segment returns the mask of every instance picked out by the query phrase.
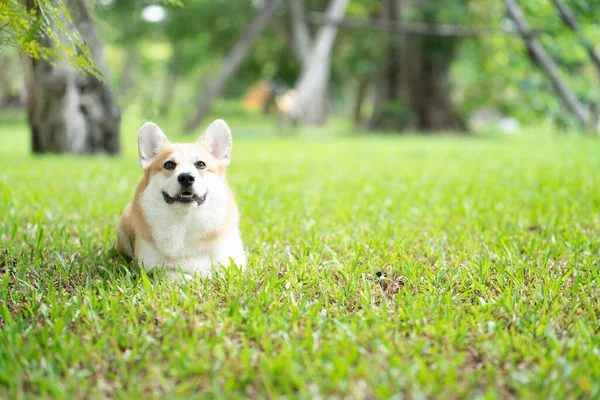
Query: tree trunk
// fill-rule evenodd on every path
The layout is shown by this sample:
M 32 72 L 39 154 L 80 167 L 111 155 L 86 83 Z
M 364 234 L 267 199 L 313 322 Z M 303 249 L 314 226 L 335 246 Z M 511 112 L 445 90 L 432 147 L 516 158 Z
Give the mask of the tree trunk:
M 402 79 L 401 88 L 404 100 L 413 114 L 412 121 L 408 122 L 408 127 L 425 132 L 440 132 L 447 131 L 466 132 L 467 128 L 464 120 L 457 110 L 451 98 L 451 90 L 448 78 L 450 67 L 454 57 L 457 44 L 457 39 L 441 39 L 437 37 L 421 37 L 405 44 L 407 57 Z
M 32 137 L 32 149 L 34 153 L 118 154 L 120 149 L 119 137 L 120 113 L 113 95 L 107 84 L 90 75 L 83 75 L 67 64 L 52 65 L 44 60 L 36 60 L 25 56 L 28 116 Z M 106 76 L 106 69 L 102 52 L 102 43 L 98 40 L 85 0 L 63 0 L 71 15 L 74 26 L 79 32 L 91 51 L 99 70 Z M 27 0 L 27 6 L 31 9 L 35 9 L 35 0 Z M 46 37 L 38 39 L 49 44 Z
M 521 9 L 516 0 L 503 0 L 511 17 L 515 22 L 520 33 L 534 62 L 543 70 L 550 80 L 558 96 L 566 107 L 580 122 L 584 127 L 588 127 L 590 121 L 589 114 L 585 107 L 581 104 L 575 95 L 561 79 L 557 68 L 554 62 L 546 53 L 544 49 L 532 33 L 531 29 Z
M 305 0 L 288 0 L 292 19 L 292 41 L 293 49 L 301 65 L 301 77 L 306 74 L 308 69 L 311 65 L 311 61 L 313 54 L 314 42 L 309 29 L 306 19 Z M 304 123 L 322 124 L 326 122 L 328 113 L 328 97 L 327 84 L 328 76 L 322 76 L 320 77 L 315 77 L 318 87 L 312 95 L 311 106 L 304 116 Z M 325 68 L 329 71 L 329 61 L 326 61 Z M 292 119 L 296 118 L 292 114 Z M 326 79 L 323 82 L 321 78 Z
M 298 100 L 291 114 L 292 121 L 318 125 L 323 124 L 327 121 L 328 107 L 327 101 L 328 95 L 328 84 L 331 66 L 331 52 L 338 30 L 334 23 L 324 26 L 319 32 L 311 53 L 309 65 L 304 68 L 296 87 L 298 94 Z M 332 20 L 337 21 L 343 19 L 350 0 L 331 0 L 326 15 Z
M 353 116 L 353 121 L 356 126 L 361 126 L 363 122 L 362 111 L 364 102 L 367 96 L 368 89 L 369 85 L 369 78 L 363 77 L 359 79 L 358 85 L 357 92 L 352 114 Z
M 312 54 L 312 39 L 306 22 L 305 9 L 305 0 L 289 0 L 292 19 L 292 34 L 294 50 L 302 64 L 303 69 L 307 68 L 310 62 L 310 58 Z
M 375 88 L 375 101 L 371 117 L 367 125 L 369 129 L 381 129 L 390 123 L 386 119 L 386 108 L 398 101 L 400 84 L 399 79 L 401 50 L 399 44 L 399 37 L 390 32 L 387 39 L 386 50 L 386 56 L 379 68 L 378 76 Z M 400 9 L 396 0 L 381 0 L 381 12 L 378 19 L 389 21 L 396 23 L 400 20 Z
M 186 125 L 186 131 L 190 132 L 198 126 L 202 120 L 210 110 L 214 101 L 225 88 L 229 80 L 237 70 L 241 63 L 256 40 L 267 25 L 274 13 L 279 0 L 269 0 L 268 2 L 258 14 L 247 30 L 243 32 L 238 41 L 225 60 L 218 76 L 212 85 L 209 86 L 206 94 L 197 106 L 195 113 L 188 121 Z
M 452 103 L 448 74 L 458 42 L 458 38 L 443 38 L 432 36 L 420 36 L 412 37 L 408 41 L 404 35 L 398 42 L 398 36 L 394 35 L 389 38 L 386 57 L 382 64 L 376 84 L 375 104 L 368 127 L 372 129 L 401 131 L 411 129 L 427 132 L 452 131 L 466 132 L 466 124 Z M 401 12 L 395 0 L 382 0 L 382 10 L 381 19 L 387 21 L 400 21 Z M 422 11 L 422 18 L 427 22 L 435 22 L 435 16 Z

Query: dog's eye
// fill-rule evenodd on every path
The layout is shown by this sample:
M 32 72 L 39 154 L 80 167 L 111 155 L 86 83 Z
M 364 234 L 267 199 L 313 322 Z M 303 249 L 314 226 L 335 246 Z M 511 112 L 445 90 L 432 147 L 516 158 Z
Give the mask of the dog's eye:
M 176 164 L 175 163 L 171 161 L 166 161 L 164 165 L 164 169 L 170 170 L 174 170 L 176 166 Z
M 195 163 L 195 167 L 198 169 L 205 169 L 206 167 L 206 166 L 205 162 L 201 161 L 199 161 Z

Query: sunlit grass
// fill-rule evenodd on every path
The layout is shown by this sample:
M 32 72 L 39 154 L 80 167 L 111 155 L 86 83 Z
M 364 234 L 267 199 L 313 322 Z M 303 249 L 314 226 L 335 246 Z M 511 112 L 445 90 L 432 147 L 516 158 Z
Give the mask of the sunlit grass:
M 242 212 L 242 233 L 251 258 L 247 274 L 232 270 L 226 276 L 177 286 L 158 277 L 148 277 L 114 253 L 114 239 L 119 213 L 129 199 L 140 176 L 135 150 L 136 119 L 125 117 L 125 156 L 117 158 L 28 156 L 27 129 L 22 125 L 4 125 L 0 130 L 0 398 L 19 394 L 55 397 L 117 396 L 125 398 L 153 395 L 236 397 L 390 397 L 398 394 L 413 397 L 447 397 L 478 396 L 535 398 L 600 397 L 600 265 L 600 142 L 580 137 L 443 137 L 351 136 L 336 139 L 268 138 L 234 121 L 234 154 L 228 175 Z

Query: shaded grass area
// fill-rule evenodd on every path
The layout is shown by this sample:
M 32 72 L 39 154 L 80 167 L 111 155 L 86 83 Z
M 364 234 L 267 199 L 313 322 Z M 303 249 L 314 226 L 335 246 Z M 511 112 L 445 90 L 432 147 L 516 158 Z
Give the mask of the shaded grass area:
M 127 133 L 124 158 L 28 156 L 26 127 L 18 124 L 0 128 L 0 397 L 21 393 L 46 397 L 131 396 L 274 397 L 325 397 L 386 398 L 396 395 L 435 397 L 600 397 L 600 265 L 600 142 L 576 137 L 537 137 L 441 138 L 365 136 L 315 140 L 256 137 L 234 125 L 234 152 L 228 176 L 241 208 L 243 237 L 250 256 L 248 273 L 231 270 L 226 276 L 178 285 L 144 274 L 113 251 L 119 212 L 131 197 L 140 174 L 135 153 L 135 131 Z

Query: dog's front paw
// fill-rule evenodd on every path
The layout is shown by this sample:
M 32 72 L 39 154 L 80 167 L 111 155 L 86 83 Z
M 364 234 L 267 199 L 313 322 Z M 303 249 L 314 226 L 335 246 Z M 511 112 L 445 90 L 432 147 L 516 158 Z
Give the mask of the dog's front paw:
M 177 271 L 167 271 L 167 276 L 171 281 L 176 282 L 183 282 L 188 281 L 193 279 L 194 277 L 193 275 Z

